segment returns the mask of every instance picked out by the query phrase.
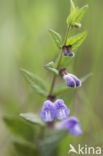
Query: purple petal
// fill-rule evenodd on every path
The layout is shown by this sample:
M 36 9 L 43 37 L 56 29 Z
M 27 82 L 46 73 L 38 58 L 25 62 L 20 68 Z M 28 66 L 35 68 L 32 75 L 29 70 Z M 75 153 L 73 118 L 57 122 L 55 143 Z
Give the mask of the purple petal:
M 78 136 L 82 134 L 82 129 L 77 118 L 73 117 L 68 118 L 64 123 L 63 126 L 65 129 L 68 129 L 70 134 L 74 136 Z
M 72 78 L 70 74 L 67 74 L 66 76 L 65 74 L 63 78 L 65 79 L 67 86 L 71 88 L 75 88 L 76 87 L 76 83 L 74 79 Z
M 82 134 L 82 130 L 80 124 L 76 124 L 73 128 L 69 129 L 69 133 L 74 136 L 78 136 Z
M 47 100 L 48 101 L 45 101 L 43 106 L 42 109 L 41 113 L 40 114 L 41 118 L 46 122 L 52 122 L 53 121 L 55 116 L 55 112 L 54 105 L 51 101 Z
M 63 56 L 67 56 L 67 52 L 63 52 Z
M 74 117 L 71 117 L 66 120 L 59 122 L 55 123 L 55 128 L 58 129 L 68 129 L 69 133 L 74 136 L 78 136 L 82 134 L 82 129 L 80 124 L 79 123 L 78 119 Z
M 74 80 L 76 84 L 76 87 L 80 87 L 81 86 L 81 82 L 79 78 L 78 78 L 74 75 L 73 74 L 69 74 Z
M 56 102 L 54 103 L 55 107 L 55 114 L 56 118 L 60 120 L 65 119 L 67 119 L 68 115 L 70 112 L 70 111 L 64 103 L 64 101 L 60 99 L 56 100 Z
M 68 54 L 68 56 L 73 57 L 74 56 L 74 52 L 68 52 L 67 56 Z

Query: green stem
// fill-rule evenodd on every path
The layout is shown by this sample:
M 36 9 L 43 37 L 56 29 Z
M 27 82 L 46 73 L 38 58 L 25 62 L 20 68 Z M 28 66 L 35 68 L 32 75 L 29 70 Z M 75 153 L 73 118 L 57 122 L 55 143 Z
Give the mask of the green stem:
M 70 30 L 71 26 L 70 23 L 67 28 L 67 31 L 65 36 L 64 45 L 66 45 L 66 44 Z
M 50 89 L 49 94 L 50 95 L 54 94 L 53 93 L 53 91 L 56 81 L 56 75 L 53 75 L 53 77 Z M 64 45 L 66 45 L 66 44 L 70 30 L 71 26 L 70 23 L 67 28 L 67 31 L 65 36 Z M 60 55 L 56 69 L 59 70 L 62 58 L 62 52 L 61 50 Z

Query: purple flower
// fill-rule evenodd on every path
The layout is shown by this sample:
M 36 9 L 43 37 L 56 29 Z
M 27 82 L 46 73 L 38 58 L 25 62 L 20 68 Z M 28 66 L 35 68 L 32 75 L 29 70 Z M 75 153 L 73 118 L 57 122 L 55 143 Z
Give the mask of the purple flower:
M 69 74 L 64 75 L 63 77 L 66 82 L 67 86 L 71 88 L 80 87 L 81 86 L 81 82 L 80 79 L 78 79 L 75 75 L 71 74 L 67 73 Z
M 74 80 L 76 84 L 76 87 L 80 87 L 81 86 L 81 82 L 79 78 L 78 78 L 74 75 L 73 74 L 69 74 Z
M 73 57 L 74 56 L 74 52 L 72 52 L 72 45 L 68 45 L 67 47 L 65 44 L 62 48 L 63 56 L 68 56 Z
M 55 107 L 55 114 L 56 118 L 60 120 L 65 119 L 67 119 L 68 115 L 70 112 L 70 111 L 64 103 L 64 101 L 60 99 L 56 100 L 56 102 L 54 103 Z
M 72 117 L 68 118 L 68 119 L 61 122 L 59 122 L 55 124 L 55 128 L 60 129 L 67 129 L 71 135 L 76 136 L 78 136 L 82 134 L 82 129 L 80 124 L 79 123 L 78 119 L 75 117 Z
M 67 56 L 73 57 L 74 56 L 74 52 L 69 52 L 68 51 Z
M 76 87 L 76 83 L 74 79 L 68 74 L 64 75 L 63 77 L 66 82 L 67 86 L 71 88 L 75 88 Z
M 41 113 L 40 114 L 41 118 L 46 122 L 52 122 L 54 120 L 55 114 L 54 103 L 49 100 L 48 100 L 46 101 L 45 101 L 43 106 L 42 109 Z

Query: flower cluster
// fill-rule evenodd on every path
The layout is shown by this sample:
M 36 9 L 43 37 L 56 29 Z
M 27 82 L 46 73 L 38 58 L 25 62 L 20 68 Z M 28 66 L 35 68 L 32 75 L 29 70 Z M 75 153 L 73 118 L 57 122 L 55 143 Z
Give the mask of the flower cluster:
M 41 118 L 46 122 L 50 122 L 55 123 L 52 121 L 56 118 L 59 120 L 64 120 L 54 124 L 56 126 L 54 126 L 55 128 L 64 129 L 68 129 L 69 133 L 72 135 L 77 136 L 81 134 L 82 132 L 81 126 L 80 125 L 78 119 L 74 117 L 70 117 L 68 118 L 69 113 L 70 115 L 70 109 L 68 109 L 66 105 L 65 105 L 63 100 L 61 99 L 54 100 L 56 99 L 55 95 L 53 95 L 53 91 L 55 84 L 56 79 L 56 75 L 54 75 L 51 85 L 51 86 L 48 98 L 48 99 L 50 99 L 45 101 L 40 114 Z M 70 23 L 72 22 L 68 23 L 68 27 L 65 38 L 63 46 L 59 45 L 59 48 L 61 48 L 61 54 L 57 63 L 56 70 L 62 78 L 66 83 L 67 87 L 72 88 L 76 88 L 81 86 L 81 80 L 76 76 L 74 74 L 68 73 L 66 69 L 61 67 L 61 63 L 62 57 L 72 57 L 74 56 L 74 52 L 72 50 L 75 43 L 74 41 L 78 41 L 77 40 L 77 38 L 74 40 L 74 38 L 69 40 L 67 43 L 68 39 L 69 32 L 72 27 L 72 26 L 77 27 L 81 27 L 81 24 L 73 21 L 74 25 L 73 25 Z M 59 33 L 54 33 L 56 32 L 50 30 L 51 34 L 53 35 L 53 39 L 59 39 L 55 41 L 57 42 L 58 45 L 58 40 L 61 40 L 59 35 L 56 35 Z M 50 71 L 52 68 L 52 72 L 54 72 L 54 66 L 50 66 L 49 69 Z M 70 17 L 68 19 L 72 17 L 72 15 L 70 15 Z M 71 21 L 73 19 L 69 20 Z M 81 39 L 80 35 L 79 36 Z
M 52 99 L 49 97 L 50 100 L 45 101 L 40 114 L 41 118 L 46 122 L 53 122 L 54 118 L 57 118 L 59 120 L 64 120 L 58 123 L 55 123 L 55 128 L 64 129 L 68 129 L 69 133 L 74 136 L 80 136 L 78 135 L 82 134 L 82 130 L 78 120 L 77 118 L 73 117 L 68 118 L 68 116 L 70 113 L 70 109 L 68 109 L 66 105 L 65 105 L 63 100 L 61 99 L 57 99 L 55 102 L 55 99 Z M 76 76 L 67 72 L 65 68 L 62 69 L 61 68 L 59 72 L 61 77 L 65 80 L 66 84 L 69 88 L 74 88 L 79 87 L 81 86 L 81 82 L 79 78 Z M 70 56 L 69 54 L 71 53 L 72 53 L 71 48 L 71 46 L 63 46 L 63 53 L 65 56 Z M 64 54 L 68 54 L 69 55 L 66 55 Z
M 61 99 L 56 100 L 55 102 L 51 102 L 50 100 L 45 101 L 41 112 L 40 115 L 42 119 L 46 122 L 51 122 L 53 121 L 55 117 L 59 120 L 63 120 L 63 121 L 55 123 L 55 126 L 53 126 L 57 129 L 67 129 L 71 135 L 76 136 L 78 136 L 82 134 L 82 130 L 78 120 L 77 118 L 73 117 L 68 118 L 68 116 L 70 113 L 70 109 L 68 109 L 66 105 L 65 105 L 63 100 Z
M 68 116 L 70 112 L 70 108 L 69 110 L 66 105 L 65 105 L 63 100 L 59 99 L 54 102 L 52 102 L 49 100 L 45 101 L 41 112 L 40 115 L 42 119 L 46 122 L 52 122 L 53 121 L 55 117 L 59 120 L 67 119 Z

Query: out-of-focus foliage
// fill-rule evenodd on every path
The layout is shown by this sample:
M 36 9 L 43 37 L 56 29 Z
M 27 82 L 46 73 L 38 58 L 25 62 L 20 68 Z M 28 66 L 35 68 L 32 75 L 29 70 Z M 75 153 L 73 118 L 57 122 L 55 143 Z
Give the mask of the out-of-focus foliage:
M 49 1 L 45 0 L 41 1 L 33 0 L 0 0 L 0 110 L 1 118 L 6 115 L 16 114 L 17 115 L 22 112 L 40 112 L 40 109 L 45 98 L 39 96 L 26 84 L 19 71 L 20 68 L 24 68 L 29 70 L 37 74 L 45 80 L 47 81 L 47 88 L 49 88 L 49 83 L 51 76 L 44 72 L 43 66 L 49 61 L 51 61 L 50 58 L 54 58 L 54 55 L 57 56 L 58 52 L 56 47 L 51 40 L 48 34 L 48 28 L 52 28 L 63 35 L 65 32 L 66 26 L 65 22 L 68 12 L 69 14 L 70 6 L 68 0 L 63 1 L 61 0 L 54 1 L 56 0 Z M 59 96 L 65 98 L 65 102 L 71 107 L 73 114 L 80 118 L 83 129 L 83 135 L 77 138 L 68 135 L 62 142 L 58 150 L 60 156 L 67 155 L 70 142 L 75 146 L 78 144 L 84 145 L 85 144 L 102 146 L 103 142 L 103 126 L 102 128 L 103 115 L 102 111 L 103 107 L 102 103 L 103 99 L 102 97 L 103 83 L 102 84 L 103 74 L 102 70 L 103 62 L 102 60 L 103 56 L 102 50 L 103 30 L 103 22 L 100 18 L 103 12 L 102 10 L 103 2 L 102 0 L 85 0 L 83 1 L 73 0 L 81 6 L 88 4 L 89 6 L 88 11 L 85 16 L 84 20 L 84 24 L 88 32 L 88 36 L 83 45 L 81 46 L 76 54 L 76 57 L 72 64 L 73 68 L 72 69 L 70 64 L 68 71 L 75 73 L 80 77 L 83 77 L 87 73 L 92 72 L 93 76 L 75 93 L 75 98 L 72 98 L 74 94 L 70 91 Z M 12 135 L 7 130 L 2 120 L 0 118 L 0 125 L 1 129 L 0 138 L 0 154 L 3 156 L 8 156 L 10 152 L 11 146 L 11 142 L 13 139 Z M 29 152 L 37 155 L 36 151 L 32 151 L 32 147 L 25 143 L 25 147 L 23 147 L 21 142 L 19 143 L 15 143 L 14 146 L 18 151 L 22 150 L 22 151 L 25 156 L 25 148 Z M 16 152 L 15 156 L 21 154 Z

